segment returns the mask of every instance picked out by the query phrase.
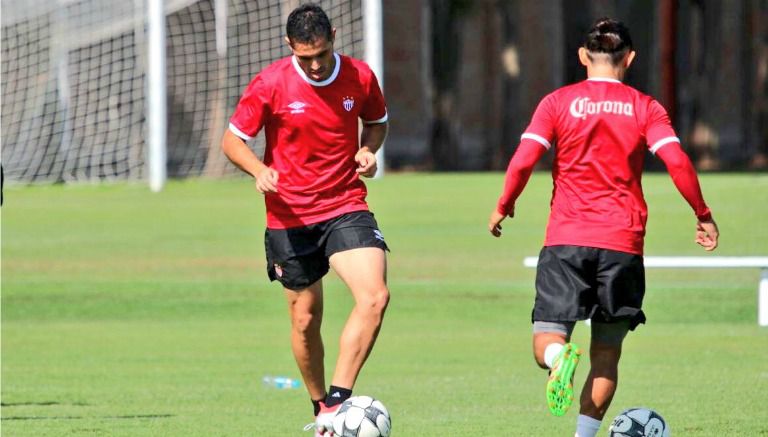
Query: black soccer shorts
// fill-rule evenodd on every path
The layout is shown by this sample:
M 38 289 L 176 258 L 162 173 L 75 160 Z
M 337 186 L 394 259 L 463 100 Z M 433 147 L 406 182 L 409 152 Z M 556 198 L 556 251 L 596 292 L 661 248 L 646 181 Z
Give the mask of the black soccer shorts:
M 563 245 L 543 247 L 539 256 L 536 279 L 536 295 L 531 321 L 560 322 L 573 322 L 590 318 L 599 323 L 609 323 L 620 320 L 629 320 L 631 330 L 646 320 L 641 308 L 645 292 L 645 274 L 642 256 L 613 250 L 588 247 Z
M 282 229 L 266 229 L 264 238 L 266 253 L 268 275 L 271 281 L 278 280 L 286 289 L 297 290 L 304 289 L 323 277 L 329 271 L 329 257 L 335 253 L 357 248 L 374 247 L 389 250 L 379 229 L 373 214 L 367 211 L 361 211 L 344 214 L 329 220 L 301 227 Z

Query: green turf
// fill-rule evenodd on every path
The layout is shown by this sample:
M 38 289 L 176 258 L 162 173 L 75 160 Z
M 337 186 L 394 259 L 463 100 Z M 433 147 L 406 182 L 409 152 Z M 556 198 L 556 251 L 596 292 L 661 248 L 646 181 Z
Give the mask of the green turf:
M 306 435 L 299 430 L 311 420 L 309 400 L 303 390 L 275 390 L 260 383 L 264 374 L 298 376 L 289 347 L 287 311 L 279 287 L 266 281 L 262 240 L 264 221 L 262 199 L 246 179 L 172 182 L 158 195 L 139 184 L 8 187 L 2 212 L 2 435 L 7 436 L 197 436 Z M 530 351 L 530 312 L 534 271 L 522 267 L 522 257 L 537 254 L 542 241 L 551 187 L 547 174 L 535 174 L 519 202 L 515 219 L 504 222 L 504 237 L 494 240 L 486 230 L 487 219 L 501 189 L 503 174 L 392 174 L 369 183 L 369 200 L 392 251 L 388 258 L 392 300 L 380 338 L 361 376 L 355 393 L 377 396 L 391 409 L 394 436 L 572 436 L 577 408 L 562 418 L 551 417 L 545 401 L 546 374 L 535 366 Z M 626 339 L 619 388 L 608 417 L 630 406 L 652 406 L 666 417 L 676 436 L 768 436 L 766 401 L 768 390 L 768 329 L 756 326 L 757 270 L 648 270 L 647 323 Z M 768 175 L 703 175 L 703 189 L 722 230 L 721 255 L 768 255 Z M 650 210 L 646 250 L 649 255 L 685 255 L 704 254 L 693 242 L 693 215 L 665 174 L 653 174 L 643 180 Z M 329 368 L 334 362 L 338 334 L 352 301 L 333 273 L 327 279 L 325 333 Z M 576 390 L 580 390 L 589 363 L 586 355 L 576 374 Z M 588 329 L 579 324 L 573 341 L 588 346 Z

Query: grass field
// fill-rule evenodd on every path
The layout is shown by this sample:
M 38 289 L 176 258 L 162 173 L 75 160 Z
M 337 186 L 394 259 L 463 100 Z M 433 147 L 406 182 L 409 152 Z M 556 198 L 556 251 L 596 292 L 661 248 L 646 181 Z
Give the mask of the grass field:
M 305 390 L 277 390 L 261 385 L 262 375 L 298 375 L 288 344 L 288 318 L 280 287 L 266 280 L 263 250 L 263 201 L 246 179 L 223 181 L 176 181 L 156 195 L 141 185 L 7 187 L 2 217 L 2 436 L 299 436 L 312 411 Z M 573 436 L 577 408 L 562 418 L 551 417 L 544 402 L 545 373 L 534 365 L 530 350 L 530 314 L 534 271 L 522 267 L 522 257 L 537 254 L 542 241 L 551 185 L 547 174 L 535 174 L 518 204 L 516 219 L 505 222 L 503 238 L 494 240 L 486 230 L 486 220 L 501 189 L 502 174 L 394 174 L 369 183 L 369 201 L 390 246 L 389 277 L 392 299 L 379 341 L 357 384 L 356 393 L 380 397 L 392 412 L 394 436 Z M 665 416 L 676 436 L 768 436 L 768 329 L 756 326 L 757 270 L 648 270 L 647 323 L 626 339 L 619 390 L 607 417 L 629 406 L 651 406 Z M 722 231 L 720 255 L 768 255 L 768 175 L 719 175 L 702 176 L 703 189 Z M 704 255 L 693 242 L 693 215 L 665 174 L 652 174 L 643 180 L 650 209 L 646 254 L 653 255 Z M 332 273 L 326 279 L 325 339 L 328 368 L 334 364 L 338 334 L 352 302 L 344 287 Z M 573 340 L 587 346 L 589 330 L 579 324 Z M 585 360 L 576 375 L 577 389 L 582 385 L 588 364 Z M 598 435 L 607 435 L 606 422 Z

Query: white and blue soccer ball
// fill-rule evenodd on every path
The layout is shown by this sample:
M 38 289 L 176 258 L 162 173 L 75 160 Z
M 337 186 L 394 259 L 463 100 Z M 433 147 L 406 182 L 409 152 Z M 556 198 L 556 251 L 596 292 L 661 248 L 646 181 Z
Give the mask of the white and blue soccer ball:
M 388 410 L 380 401 L 368 396 L 355 396 L 344 401 L 333 419 L 333 435 L 339 437 L 389 437 L 391 428 L 391 419 Z
M 609 437 L 670 437 L 670 429 L 661 415 L 655 411 L 647 408 L 636 407 L 627 409 L 623 411 L 613 419 L 609 429 Z

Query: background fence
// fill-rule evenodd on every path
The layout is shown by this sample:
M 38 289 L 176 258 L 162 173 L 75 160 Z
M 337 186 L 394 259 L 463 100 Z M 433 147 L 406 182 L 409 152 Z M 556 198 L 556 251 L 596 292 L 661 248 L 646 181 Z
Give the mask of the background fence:
M 384 82 L 391 123 L 386 147 L 387 167 L 392 169 L 445 170 L 504 169 L 538 101 L 553 89 L 585 77 L 575 53 L 582 36 L 596 17 L 610 15 L 628 23 L 638 54 L 626 82 L 658 98 L 670 113 L 683 144 L 701 170 L 768 170 L 768 0 L 545 0 L 385 0 L 383 4 Z M 47 182 L 146 178 L 147 120 L 147 0 L 2 0 L 2 163 L 8 180 L 18 182 Z M 167 172 L 170 177 L 217 176 L 237 173 L 218 150 L 219 139 L 241 92 L 254 74 L 275 59 L 290 54 L 283 41 L 285 17 L 301 0 L 166 0 L 167 72 Z M 362 0 L 321 0 L 337 30 L 337 51 L 357 57 L 365 55 Z M 217 9 L 227 37 L 217 39 Z M 661 168 L 657 160 L 647 160 L 650 168 Z
M 97 0 L 21 1 L 2 0 L 2 162 L 7 180 L 26 182 L 46 182 L 145 178 L 147 123 L 147 7 L 143 0 Z M 174 177 L 205 175 L 216 176 L 235 172 L 219 151 L 218 144 L 229 117 L 246 85 L 260 69 L 289 52 L 283 39 L 285 18 L 298 1 L 232 0 L 220 2 L 212 0 L 167 0 L 166 4 L 168 135 L 167 141 L 168 175 Z M 360 1 L 320 1 L 338 30 L 336 47 L 339 52 L 358 57 L 363 56 L 362 17 Z M 217 2 L 222 7 L 226 38 L 217 45 Z M 259 136 L 252 146 L 261 147 Z

